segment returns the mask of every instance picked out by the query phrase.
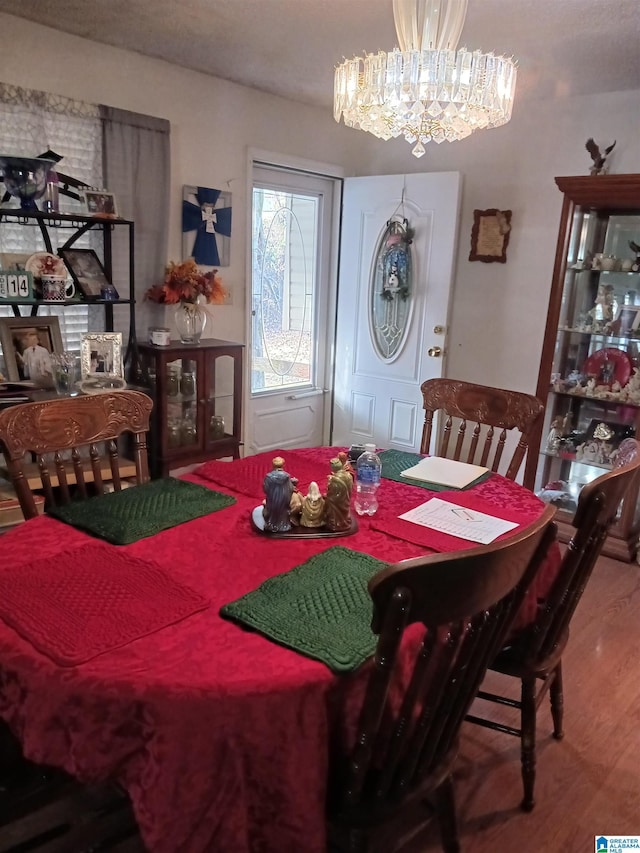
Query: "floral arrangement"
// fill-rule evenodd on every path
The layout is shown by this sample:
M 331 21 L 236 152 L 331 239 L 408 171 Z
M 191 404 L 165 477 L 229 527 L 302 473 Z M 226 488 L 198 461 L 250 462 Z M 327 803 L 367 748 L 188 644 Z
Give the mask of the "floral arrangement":
M 171 262 L 166 266 L 164 281 L 160 284 L 154 285 L 146 291 L 146 298 L 157 303 L 176 304 L 181 302 L 196 303 L 199 296 L 204 296 L 208 303 L 222 304 L 226 294 L 217 268 L 203 273 L 193 259 L 189 259 L 180 263 Z

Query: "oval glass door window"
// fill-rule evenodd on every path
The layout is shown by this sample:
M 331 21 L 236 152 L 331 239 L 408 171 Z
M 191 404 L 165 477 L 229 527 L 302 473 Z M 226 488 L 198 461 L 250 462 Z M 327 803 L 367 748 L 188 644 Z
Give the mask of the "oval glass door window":
M 373 342 L 378 353 L 383 359 L 390 359 L 398 353 L 408 327 L 410 313 L 412 292 L 412 277 L 411 232 L 406 219 L 401 221 L 397 220 L 390 220 L 380 238 L 372 270 L 370 318 Z

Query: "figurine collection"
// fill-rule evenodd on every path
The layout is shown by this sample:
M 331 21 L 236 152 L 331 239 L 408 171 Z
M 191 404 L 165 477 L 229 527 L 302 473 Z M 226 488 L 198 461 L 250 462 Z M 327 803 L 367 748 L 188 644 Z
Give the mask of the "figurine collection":
M 298 488 L 298 480 L 283 469 L 286 461 L 281 457 L 275 457 L 272 461 L 272 470 L 267 473 L 263 482 L 264 498 L 262 511 L 265 531 L 273 533 L 285 533 L 293 527 L 299 526 L 307 529 L 310 534 L 321 529 L 335 533 L 350 531 L 352 523 L 351 510 L 351 496 L 354 480 L 354 472 L 346 453 L 340 452 L 337 457 L 330 460 L 330 466 L 324 495 L 315 480 L 310 483 L 307 494 L 303 495 Z

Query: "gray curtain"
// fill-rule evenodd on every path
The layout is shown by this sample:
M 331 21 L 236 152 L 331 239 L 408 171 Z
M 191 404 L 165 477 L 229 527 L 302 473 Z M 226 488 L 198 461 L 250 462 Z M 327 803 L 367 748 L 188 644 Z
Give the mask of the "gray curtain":
M 170 124 L 167 120 L 100 105 L 100 111 L 103 127 L 103 146 L 104 178 L 107 189 L 115 194 L 118 214 L 135 222 L 135 276 L 136 328 L 138 340 L 145 340 L 153 310 L 152 305 L 144 300 L 144 293 L 152 285 L 162 280 L 167 258 L 168 227 L 170 194 Z M 121 296 L 128 292 L 128 256 L 126 247 L 116 245 L 114 231 L 114 282 Z M 123 330 L 124 343 L 128 330 L 128 306 L 115 306 L 115 327 Z

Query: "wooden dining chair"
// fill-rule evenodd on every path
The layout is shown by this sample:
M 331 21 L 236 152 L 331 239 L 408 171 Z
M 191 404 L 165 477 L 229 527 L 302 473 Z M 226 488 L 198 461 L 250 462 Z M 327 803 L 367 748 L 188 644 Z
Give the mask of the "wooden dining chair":
M 640 455 L 636 440 L 626 439 L 622 466 L 601 476 L 582 488 L 572 522 L 575 532 L 565 551 L 561 565 L 545 601 L 541 603 L 536 621 L 513 642 L 503 648 L 488 668 L 520 681 L 520 700 L 506 694 L 480 690 L 472 713 L 466 718 L 470 722 L 520 738 L 523 788 L 522 810 L 533 810 L 536 767 L 536 713 L 545 695 L 549 692 L 554 738 L 563 738 L 563 690 L 562 657 L 569 638 L 570 621 L 583 593 L 624 495 L 640 472 Z M 520 717 L 519 726 L 512 726 L 480 715 L 481 700 L 518 709 Z
M 538 520 L 509 539 L 455 553 L 438 554 L 407 560 L 384 569 L 368 583 L 373 605 L 372 631 L 379 635 L 351 755 L 336 760 L 330 774 L 328 827 L 331 850 L 366 851 L 377 849 L 388 853 L 395 848 L 390 824 L 418 809 L 421 824 L 431 813 L 421 810 L 426 801 L 435 808 L 445 853 L 459 851 L 451 770 L 456 756 L 459 730 L 488 665 L 500 647 L 521 602 L 528 582 L 555 537 L 554 508 L 548 506 Z M 425 627 L 423 639 L 405 635 L 406 627 L 419 622 Z
M 534 395 L 445 378 L 426 380 L 421 386 L 425 416 L 420 452 L 424 454 L 429 453 L 487 467 L 498 472 L 509 433 L 514 430 L 519 439 L 506 469 L 505 477 L 514 480 L 527 451 L 529 438 L 533 429 L 542 417 L 544 406 Z M 440 432 L 435 444 L 435 451 L 431 449 L 435 412 L 442 412 L 446 416 L 440 426 Z
M 84 499 L 92 494 L 103 494 L 108 481 L 114 490 L 121 490 L 124 478 L 135 476 L 137 485 L 149 481 L 146 438 L 153 401 L 148 396 L 138 391 L 126 390 L 86 396 L 56 398 L 40 402 L 26 403 L 0 411 L 0 448 L 25 518 L 32 518 L 38 515 L 33 491 L 44 490 L 46 506 L 69 502 L 71 497 Z M 131 435 L 132 460 L 121 457 L 120 438 Z M 35 456 L 35 462 L 30 462 L 28 454 Z

